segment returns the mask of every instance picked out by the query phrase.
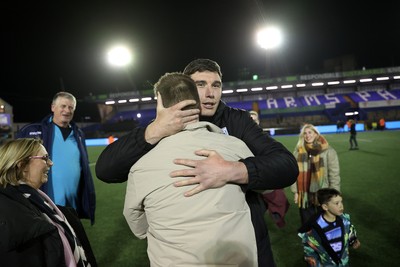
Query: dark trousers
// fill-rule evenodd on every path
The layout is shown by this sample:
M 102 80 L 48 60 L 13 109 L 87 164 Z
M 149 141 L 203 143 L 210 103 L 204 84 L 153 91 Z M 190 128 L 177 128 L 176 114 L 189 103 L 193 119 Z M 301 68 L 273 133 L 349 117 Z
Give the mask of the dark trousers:
M 355 134 L 351 134 L 350 137 L 349 141 L 350 143 L 350 148 L 357 147 L 358 147 L 358 142 L 357 144 L 356 136 Z
M 312 205 L 307 208 L 300 208 L 299 211 L 300 211 L 301 225 L 303 225 L 311 218 L 315 216 L 318 212 L 318 207 L 314 205 Z
M 260 194 L 253 191 L 247 191 L 246 194 L 246 200 L 250 208 L 251 215 L 251 219 L 254 227 L 257 245 L 258 263 L 258 267 L 276 267 L 274 260 L 270 240 L 267 225 L 264 219 L 264 215 L 266 211 L 265 204 Z

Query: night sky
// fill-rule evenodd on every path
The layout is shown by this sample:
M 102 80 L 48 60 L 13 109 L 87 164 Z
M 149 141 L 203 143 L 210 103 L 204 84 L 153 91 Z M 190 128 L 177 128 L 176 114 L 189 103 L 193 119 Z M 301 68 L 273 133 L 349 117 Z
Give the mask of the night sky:
M 301 1 L 230 0 L 176 1 L 62 1 L 32 2 L 24 3 L 0 4 L 1 40 L 1 57 L 0 96 L 14 107 L 14 122 L 36 121 L 49 113 L 52 96 L 62 89 L 69 91 L 79 99 L 92 94 L 138 90 L 151 86 L 166 72 L 182 71 L 187 63 L 196 58 L 209 58 L 217 61 L 221 66 L 225 82 L 238 80 L 243 69 L 247 69 L 252 74 L 261 74 L 266 71 L 267 52 L 258 46 L 255 39 L 257 29 L 268 23 L 279 26 L 283 32 L 284 42 L 280 48 L 268 52 L 268 62 L 275 76 L 324 72 L 323 65 L 324 60 L 349 55 L 355 56 L 358 69 L 400 66 L 400 49 L 397 41 L 400 35 L 399 4 L 395 1 L 381 1 L 367 6 L 358 1 L 307 0 Z M 106 61 L 106 53 L 110 45 L 124 43 L 132 49 L 134 59 L 131 65 L 124 69 L 113 69 Z M 95 106 L 78 102 L 75 120 L 80 121 L 81 116 L 97 113 Z

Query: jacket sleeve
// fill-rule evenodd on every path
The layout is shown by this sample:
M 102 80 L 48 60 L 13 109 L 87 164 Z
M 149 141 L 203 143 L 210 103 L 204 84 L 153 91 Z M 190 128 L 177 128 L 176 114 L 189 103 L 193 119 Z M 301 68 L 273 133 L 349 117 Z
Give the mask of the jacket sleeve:
M 300 233 L 298 234 L 299 236 L 302 240 L 303 247 L 304 259 L 310 267 L 319 267 L 321 266 L 320 261 L 320 257 L 317 251 L 316 250 L 318 249 L 319 245 L 318 241 L 312 236 L 312 232 L 311 230 L 305 233 Z
M 328 177 L 329 187 L 337 190 L 340 191 L 341 178 L 340 177 L 340 169 L 338 156 L 336 152 L 333 148 L 329 148 L 327 155 L 327 159 L 328 167 L 327 165 Z
M 145 128 L 137 127 L 128 134 L 122 137 L 110 144 L 103 150 L 98 159 L 95 168 L 96 176 L 101 180 L 108 183 L 121 183 L 127 181 L 129 171 L 133 164 L 155 146 L 153 146 L 146 142 L 144 138 Z
M 298 176 L 298 165 L 292 153 L 279 142 L 271 137 L 260 128 L 257 124 L 253 122 L 250 116 L 247 113 L 242 115 L 240 119 L 243 131 L 241 139 L 246 143 L 255 156 L 242 160 L 242 162 L 247 166 L 249 181 L 247 190 L 261 190 L 285 188 L 293 184 L 296 180 Z
M 128 178 L 127 186 L 124 206 L 123 210 L 123 214 L 130 228 L 134 235 L 140 239 L 146 238 L 147 230 L 149 226 L 147 220 L 146 214 L 144 210 L 144 206 L 142 204 L 143 199 L 138 199 L 133 178 Z

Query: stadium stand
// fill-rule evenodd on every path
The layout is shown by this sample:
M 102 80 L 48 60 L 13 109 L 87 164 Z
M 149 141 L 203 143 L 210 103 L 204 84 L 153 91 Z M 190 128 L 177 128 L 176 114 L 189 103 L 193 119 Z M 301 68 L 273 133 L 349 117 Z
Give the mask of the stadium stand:
M 375 69 L 367 71 L 359 71 L 327 73 L 311 75 L 304 75 L 270 79 L 270 80 L 230 82 L 223 84 L 223 93 L 222 100 L 232 107 L 248 110 L 257 110 L 260 115 L 260 124 L 265 130 L 272 129 L 281 133 L 297 133 L 302 123 L 311 123 L 315 125 L 327 125 L 332 124 L 336 125 L 337 121 L 346 121 L 351 118 L 357 119 L 359 123 L 364 123 L 367 129 L 373 129 L 372 124 L 385 117 L 386 121 L 395 121 L 400 120 L 400 67 L 395 68 Z M 124 104 L 104 105 L 104 98 L 100 104 L 107 107 L 107 115 L 98 128 L 96 136 L 122 135 L 137 125 L 145 126 L 156 116 L 155 107 L 156 103 L 155 99 L 145 102 L 127 100 Z M 119 103 L 120 99 L 114 94 L 113 103 Z M 225 93 L 232 90 L 232 94 Z M 96 128 L 92 125 L 91 131 Z

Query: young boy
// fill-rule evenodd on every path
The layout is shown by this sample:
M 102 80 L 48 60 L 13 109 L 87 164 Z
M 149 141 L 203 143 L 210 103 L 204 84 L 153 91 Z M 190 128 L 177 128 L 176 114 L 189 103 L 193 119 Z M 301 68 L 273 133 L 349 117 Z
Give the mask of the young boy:
M 338 190 L 331 188 L 324 188 L 317 191 L 317 196 L 322 212 L 311 219 L 299 229 L 299 235 L 302 240 L 304 248 L 305 260 L 310 267 L 331 266 L 337 266 L 344 267 L 349 266 L 349 246 L 356 249 L 361 245 L 356 236 L 356 231 L 350 220 L 350 215 L 343 213 L 344 208 L 341 194 Z

